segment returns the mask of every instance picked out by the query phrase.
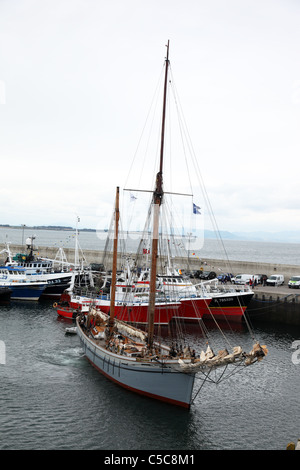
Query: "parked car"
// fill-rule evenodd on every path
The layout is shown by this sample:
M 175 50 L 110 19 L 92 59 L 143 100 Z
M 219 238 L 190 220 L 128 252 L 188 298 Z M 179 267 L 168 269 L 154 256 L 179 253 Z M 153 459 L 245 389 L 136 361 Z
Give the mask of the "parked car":
M 91 270 L 94 271 L 104 271 L 105 269 L 103 264 L 101 263 L 91 263 L 90 266 Z
M 200 279 L 203 280 L 210 280 L 216 278 L 216 273 L 211 271 L 203 271 L 199 276 Z
M 191 271 L 189 275 L 190 278 L 199 278 L 199 277 L 202 272 L 201 270 L 193 270 L 195 271 Z
M 248 274 L 238 274 L 238 275 L 232 278 L 231 281 L 232 283 L 237 284 L 250 284 L 250 280 L 251 281 L 257 284 L 260 282 L 260 275 Z
M 222 283 L 226 282 L 230 282 L 233 277 L 233 274 L 231 273 L 222 273 L 217 276 L 218 280 Z
M 294 276 L 292 277 L 291 277 L 288 283 L 288 287 L 291 288 L 298 288 L 299 290 L 300 286 L 300 276 Z
M 250 274 L 239 274 L 237 275 L 230 280 L 235 284 L 249 284 L 250 279 L 254 276 Z
M 284 276 L 282 275 L 277 274 L 275 275 L 271 275 L 266 281 L 266 285 L 269 286 L 278 286 L 284 284 Z

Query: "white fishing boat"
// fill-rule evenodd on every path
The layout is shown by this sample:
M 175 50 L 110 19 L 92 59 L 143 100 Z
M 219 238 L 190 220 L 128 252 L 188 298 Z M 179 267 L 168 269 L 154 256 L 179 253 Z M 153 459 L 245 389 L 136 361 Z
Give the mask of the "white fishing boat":
M 32 300 L 36 301 L 39 300 L 42 294 L 45 289 L 47 284 L 43 282 L 28 280 L 25 269 L 17 266 L 0 266 L 0 288 L 7 288 L 11 290 L 10 296 L 11 300 Z
M 249 365 L 262 359 L 267 353 L 267 348 L 256 343 L 250 353 L 245 353 L 240 346 L 234 346 L 230 352 L 225 348 L 215 354 L 210 345 L 198 352 L 187 347 L 182 350 L 176 346 L 157 341 L 154 334 L 154 319 L 156 295 L 157 291 L 156 286 L 157 265 L 159 253 L 158 247 L 159 221 L 160 209 L 164 199 L 163 179 L 164 133 L 169 60 L 169 42 L 165 64 L 165 70 L 162 125 L 159 170 L 156 176 L 155 188 L 153 192 L 152 201 L 154 207 L 151 255 L 151 266 L 149 290 L 148 323 L 145 332 L 115 318 L 115 289 L 116 285 L 119 218 L 119 187 L 116 192 L 113 261 L 110 310 L 109 315 L 94 308 L 90 309 L 89 313 L 79 315 L 76 320 L 77 330 L 86 356 L 93 366 L 108 378 L 118 384 L 127 389 L 143 395 L 183 407 L 189 408 L 195 397 L 207 379 L 212 380 L 211 371 L 221 369 L 221 377 L 225 377 L 225 371 L 230 367 L 239 367 L 243 365 Z M 196 375 L 202 379 L 202 383 L 197 390 L 193 391 Z
M 34 237 L 30 237 L 26 240 L 27 248 L 27 253 L 18 253 L 13 255 L 10 249 L 10 244 L 6 243 L 5 248 L 0 253 L 6 254 L 5 265 L 8 268 L 20 268 L 28 281 L 33 282 L 41 282 L 45 283 L 45 287 L 42 293 L 43 296 L 48 297 L 55 297 L 59 298 L 62 293 L 67 289 L 70 288 L 74 274 L 68 270 L 63 270 L 65 271 L 55 269 L 53 261 L 49 259 L 45 259 L 35 256 L 33 244 Z
M 34 252 L 37 251 L 34 245 L 35 236 L 27 237 L 26 242 L 27 248 L 26 253 L 19 253 L 13 254 L 10 249 L 10 243 L 6 243 L 4 249 L 0 251 L 0 254 L 6 254 L 5 265 L 7 267 L 21 268 L 26 275 L 28 281 L 33 282 L 40 282 L 47 283 L 41 296 L 49 298 L 59 298 L 67 289 L 72 290 L 76 284 L 83 286 L 89 285 L 93 286 L 93 280 L 91 271 L 84 268 L 83 263 L 79 264 L 79 245 L 77 240 L 78 236 L 77 226 L 76 228 L 75 241 L 75 262 L 71 263 L 67 261 L 62 248 L 59 249 L 60 258 L 56 259 L 52 259 L 36 256 Z

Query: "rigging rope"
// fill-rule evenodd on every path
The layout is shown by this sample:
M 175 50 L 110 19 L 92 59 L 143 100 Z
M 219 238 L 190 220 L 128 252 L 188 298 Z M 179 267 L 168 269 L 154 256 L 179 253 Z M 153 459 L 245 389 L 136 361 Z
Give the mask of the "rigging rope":
M 219 241 L 221 244 L 231 271 L 232 271 L 227 251 L 223 241 L 221 237 L 217 222 L 209 199 L 200 170 L 199 163 L 195 155 L 178 95 L 173 75 L 172 69 L 170 67 L 170 78 L 169 82 L 171 93 L 167 94 L 167 105 L 169 112 L 171 105 L 170 101 L 171 95 L 174 101 L 179 129 L 179 137 L 181 137 L 182 153 L 183 157 L 180 161 L 184 161 L 187 171 L 189 190 L 193 196 L 192 179 L 192 165 L 193 167 L 193 176 L 197 176 L 211 220 Z M 177 205 L 173 202 L 173 198 L 168 199 L 165 193 L 163 202 L 161 215 L 162 221 L 171 227 L 173 232 L 167 240 L 160 241 L 160 249 L 166 248 L 169 252 L 172 247 L 173 254 L 178 255 L 183 251 L 186 258 L 186 250 L 184 246 L 180 246 L 177 242 L 174 230 L 174 215 L 170 216 L 167 209 L 171 209 L 170 213 L 173 214 L 177 212 Z M 154 113 L 150 123 L 150 114 L 157 106 L 159 94 L 158 90 L 161 86 L 163 74 L 163 68 L 160 76 L 142 132 L 133 160 L 129 168 L 129 172 L 125 181 L 125 187 L 128 181 L 138 154 L 143 136 L 147 125 L 150 124 L 151 134 L 154 129 Z M 151 204 L 149 204 L 148 215 L 144 226 L 144 230 L 135 259 L 135 266 L 147 265 L 147 259 L 143 258 L 143 248 L 146 247 L 149 240 L 149 232 L 151 221 Z M 141 180 L 149 150 L 150 136 L 146 143 L 146 150 L 144 156 L 138 161 L 143 165 L 139 176 L 139 179 L 135 173 L 135 184 L 137 179 Z M 230 342 L 212 313 L 212 319 L 225 340 L 229 345 Z M 202 334 L 208 339 L 210 333 L 201 319 L 200 324 L 202 330 Z M 161 272 L 165 271 L 167 257 L 161 259 Z M 173 137 L 171 122 L 169 119 L 170 126 L 168 128 L 169 138 Z M 247 329 L 253 335 L 249 321 L 245 317 Z M 134 220 L 133 212 L 128 220 L 129 228 Z M 188 161 L 188 152 L 191 156 L 192 164 Z M 170 268 L 173 267 L 172 258 L 170 254 Z M 170 175 L 176 167 L 170 166 Z M 158 136 L 157 141 L 157 150 L 159 147 L 160 139 Z M 172 191 L 173 182 L 173 178 L 171 178 L 170 187 Z M 181 337 L 183 337 L 183 328 L 181 325 Z M 174 151 L 170 144 L 170 153 Z M 135 208 L 135 204 L 131 204 L 131 208 Z M 176 320 L 177 325 L 179 330 L 179 322 Z M 192 211 L 190 211 L 190 217 L 192 217 Z M 154 160 L 153 155 L 150 160 Z M 159 151 L 155 152 L 158 156 Z M 195 301 L 191 302 L 196 305 Z M 241 303 L 240 308 L 242 309 Z
M 207 206 L 209 215 L 216 234 L 218 239 L 221 244 L 230 271 L 232 272 L 232 268 L 226 248 L 223 240 L 220 234 L 220 232 L 214 213 L 206 188 L 204 182 L 196 155 L 194 150 L 185 119 L 180 102 L 171 68 L 170 69 L 170 74 L 172 78 L 171 82 L 172 86 L 171 88 L 173 93 L 174 100 L 177 111 L 179 127 L 182 139 L 183 152 L 185 159 L 191 193 L 193 194 L 193 190 L 191 181 L 191 177 L 188 164 L 186 150 L 185 141 L 190 153 L 191 157 L 194 164 L 194 169 L 200 183 L 200 186 L 202 189 L 204 199 Z M 248 319 L 244 317 L 248 329 L 252 337 L 254 338 L 253 332 Z M 242 308 L 241 303 L 239 308 L 243 309 Z

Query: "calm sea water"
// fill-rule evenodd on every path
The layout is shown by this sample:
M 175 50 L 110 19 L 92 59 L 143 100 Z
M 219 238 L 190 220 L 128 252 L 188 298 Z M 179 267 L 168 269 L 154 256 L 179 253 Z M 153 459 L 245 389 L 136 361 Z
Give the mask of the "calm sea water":
M 293 361 L 292 342 L 300 340 L 300 328 L 258 323 L 253 323 L 255 337 L 268 346 L 269 354 L 262 362 L 244 370 L 218 385 L 206 384 L 188 411 L 142 397 L 121 388 L 106 379 L 89 364 L 84 356 L 78 337 L 65 335 L 65 328 L 73 324 L 65 320 L 59 320 L 50 302 L 13 302 L 7 306 L 0 306 L 0 363 L 0 385 L 1 391 L 0 414 L 0 449 L 57 449 L 140 450 L 191 451 L 225 449 L 285 449 L 288 442 L 297 440 L 300 436 L 299 392 L 300 388 L 300 365 Z M 229 258 L 297 264 L 300 245 L 290 244 L 225 241 Z M 41 246 L 74 246 L 74 237 L 72 232 L 38 230 L 36 242 Z M 225 331 L 231 342 L 251 349 L 252 338 L 247 328 L 243 326 Z M 80 233 L 80 244 L 83 249 L 102 249 L 105 243 L 93 233 Z M 3 240 L 19 243 L 33 233 L 1 228 L 0 234 Z M 203 257 L 218 258 L 216 241 L 208 239 L 203 249 Z M 194 329 L 187 326 L 185 336 L 193 345 L 204 339 Z M 210 333 L 213 337 L 219 332 L 210 326 Z M 3 361 L 3 345 L 5 345 L 5 361 Z
M 252 261 L 285 264 L 300 265 L 300 244 L 294 243 L 278 243 L 250 241 L 224 240 L 222 245 L 218 240 L 210 239 L 205 239 L 202 250 L 196 250 L 196 255 L 205 258 L 245 261 Z M 74 248 L 75 244 L 75 231 L 38 230 L 20 229 L 16 229 L 0 227 L 0 246 L 7 242 L 21 245 L 25 241 L 27 237 L 36 236 L 35 243 L 37 247 L 42 246 L 70 248 Z M 80 232 L 79 238 L 79 242 L 82 249 L 99 250 L 103 250 L 105 245 L 106 237 L 106 233 L 102 232 Z M 135 252 L 137 245 L 136 240 L 127 239 L 128 245 L 128 250 Z
M 268 345 L 269 355 L 260 363 L 247 368 L 218 385 L 208 384 L 203 388 L 189 411 L 142 397 L 123 389 L 109 381 L 93 368 L 84 357 L 78 336 L 65 336 L 65 328 L 73 324 L 66 320 L 59 320 L 51 304 L 44 302 L 22 302 L 0 307 L 0 341 L 6 345 L 5 363 L 0 364 L 1 392 L 0 421 L 0 449 L 44 449 L 54 449 L 147 450 L 187 451 L 223 449 L 285 449 L 288 442 L 297 440 L 300 436 L 299 392 L 300 388 L 300 366 L 292 361 L 292 342 L 300 339 L 300 329 L 259 324 L 253 325 L 255 334 L 263 344 Z M 252 346 L 252 339 L 247 329 L 243 327 L 225 331 L 233 343 Z M 186 337 L 192 342 L 201 341 L 194 329 L 187 327 Z M 217 334 L 215 329 L 211 329 L 211 335 Z

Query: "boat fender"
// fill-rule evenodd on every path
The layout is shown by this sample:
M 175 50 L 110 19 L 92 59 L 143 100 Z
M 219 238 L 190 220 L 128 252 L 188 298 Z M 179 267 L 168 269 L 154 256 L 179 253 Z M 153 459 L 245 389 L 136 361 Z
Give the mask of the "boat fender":
M 53 304 L 53 308 L 56 308 L 58 305 L 56 302 Z

